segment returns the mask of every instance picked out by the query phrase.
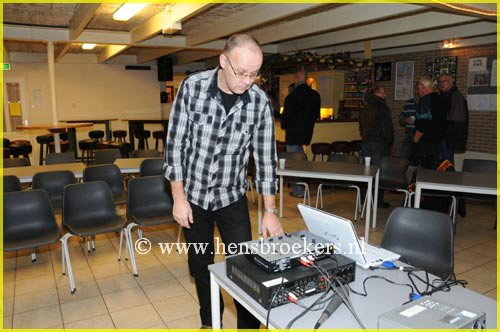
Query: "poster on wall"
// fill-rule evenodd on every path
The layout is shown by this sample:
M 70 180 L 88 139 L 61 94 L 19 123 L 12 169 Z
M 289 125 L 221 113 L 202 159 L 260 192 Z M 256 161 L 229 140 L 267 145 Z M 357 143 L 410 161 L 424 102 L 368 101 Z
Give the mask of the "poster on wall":
M 397 62 L 396 65 L 395 90 L 395 100 L 407 100 L 413 97 L 413 81 L 414 61 L 404 61 L 402 62 Z
M 486 57 L 477 57 L 469 59 L 469 64 L 467 78 L 467 96 L 468 106 L 470 111 L 496 111 L 497 109 L 496 100 L 497 102 L 496 93 L 496 56 L 488 56 Z
M 497 61 L 496 59 L 492 61 L 491 75 L 491 79 L 490 84 L 492 86 L 496 86 L 497 70 Z
M 388 62 L 384 63 L 376 63 L 374 67 L 374 71 L 375 79 L 376 82 L 381 81 L 390 81 L 391 79 L 391 74 L 392 64 L 391 62 Z
M 489 71 L 487 70 L 480 70 L 482 71 L 477 71 L 469 72 L 468 81 L 468 87 L 477 87 L 486 86 L 486 87 L 490 85 L 490 78 Z
M 442 57 L 432 58 L 426 59 L 426 73 L 432 76 L 435 85 L 437 85 L 437 78 L 442 74 L 448 74 L 452 77 L 453 81 L 456 81 L 457 59 L 456 55 L 451 57 Z

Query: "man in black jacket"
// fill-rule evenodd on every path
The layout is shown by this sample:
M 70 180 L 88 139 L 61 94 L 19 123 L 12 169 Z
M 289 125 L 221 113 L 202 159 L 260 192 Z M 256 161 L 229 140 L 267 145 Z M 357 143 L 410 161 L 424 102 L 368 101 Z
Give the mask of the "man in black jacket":
M 443 142 L 444 150 L 444 154 L 443 159 L 447 159 L 454 163 L 454 154 L 455 150 L 465 151 L 468 135 L 468 127 L 469 115 L 467 102 L 463 95 L 458 91 L 457 87 L 453 85 L 452 79 L 449 74 L 443 74 L 439 76 L 438 85 L 440 91 L 440 95 L 443 99 L 446 111 L 446 121 L 447 119 L 445 142 Z
M 304 152 L 303 146 L 311 143 L 315 122 L 320 116 L 321 99 L 319 93 L 306 84 L 307 74 L 305 70 L 299 70 L 295 75 L 295 87 L 291 93 L 285 98 L 284 105 L 284 109 L 281 121 L 281 128 L 285 130 L 286 134 L 285 138 L 286 144 L 287 152 Z M 294 186 L 293 195 L 297 197 L 303 196 L 302 186 Z
M 362 146 L 362 153 L 363 157 L 371 157 L 371 164 L 375 165 L 379 165 L 381 158 L 389 156 L 389 149 L 393 142 L 394 136 L 394 131 L 392 121 L 391 111 L 387 104 L 385 99 L 386 95 L 384 88 L 374 84 L 366 95 L 366 106 L 360 113 L 359 121 L 360 133 L 363 141 Z M 379 207 L 387 208 L 390 204 L 383 202 L 383 191 L 379 191 Z

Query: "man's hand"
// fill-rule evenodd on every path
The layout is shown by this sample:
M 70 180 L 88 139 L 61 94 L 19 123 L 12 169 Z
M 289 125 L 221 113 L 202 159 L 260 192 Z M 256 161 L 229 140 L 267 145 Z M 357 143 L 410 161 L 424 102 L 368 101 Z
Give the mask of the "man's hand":
M 266 212 L 263 217 L 262 224 L 262 234 L 264 238 L 275 236 L 282 234 L 283 234 L 283 231 L 280 222 L 278 218 L 274 213 L 270 213 Z
M 423 135 L 423 133 L 417 130 L 418 131 L 415 131 L 414 137 L 413 139 L 414 143 L 418 143 L 420 139 Z
M 191 224 L 193 223 L 193 218 L 192 211 L 191 207 L 189 203 L 186 199 L 177 199 L 179 200 L 174 200 L 173 211 L 173 216 L 176 221 L 182 226 L 189 229 Z

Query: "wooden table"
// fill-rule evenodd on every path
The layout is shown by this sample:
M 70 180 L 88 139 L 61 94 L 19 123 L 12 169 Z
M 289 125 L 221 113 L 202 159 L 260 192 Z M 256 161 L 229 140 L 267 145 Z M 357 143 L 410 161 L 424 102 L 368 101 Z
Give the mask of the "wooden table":
M 107 119 L 109 118 L 101 119 L 97 119 L 92 119 L 72 120 L 60 120 L 61 122 L 72 123 L 85 122 L 89 122 L 95 124 L 104 124 L 105 126 L 106 141 L 111 141 L 112 138 L 111 133 L 110 122 L 118 120 L 117 118 Z
M 163 129 L 165 136 L 167 132 L 169 119 L 163 118 L 151 119 L 153 118 L 146 119 L 142 119 L 120 119 L 123 121 L 128 121 L 129 132 L 130 142 L 132 149 L 132 151 L 135 150 L 135 145 L 134 134 L 137 133 L 142 137 L 142 134 L 144 130 L 144 124 L 162 124 Z M 144 149 L 145 144 L 143 139 L 139 139 L 138 149 Z
M 20 125 L 16 126 L 16 129 L 23 130 L 46 129 L 50 132 L 54 134 L 54 144 L 56 153 L 61 153 L 60 136 L 60 132 L 68 131 L 68 138 L 70 145 L 70 150 L 74 152 L 75 158 L 76 160 L 78 157 L 76 139 L 76 128 L 87 127 L 93 126 L 93 123 L 68 123 L 64 124 L 51 124 L 29 125 Z

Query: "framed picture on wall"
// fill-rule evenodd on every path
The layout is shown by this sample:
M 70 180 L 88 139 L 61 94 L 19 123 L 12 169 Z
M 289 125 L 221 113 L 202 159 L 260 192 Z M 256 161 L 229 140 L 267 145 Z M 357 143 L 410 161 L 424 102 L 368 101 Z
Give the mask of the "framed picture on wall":
M 442 57 L 432 58 L 426 59 L 426 73 L 432 76 L 434 84 L 437 85 L 437 79 L 439 75 L 444 74 L 448 74 L 452 77 L 453 81 L 456 81 L 457 59 L 456 55 L 449 57 Z
M 174 99 L 175 95 L 174 94 L 174 87 L 172 86 L 166 86 L 166 91 L 168 95 L 167 98 L 167 103 L 172 103 Z
M 407 100 L 413 98 L 413 84 L 414 62 L 412 61 L 405 61 L 401 62 L 397 62 L 396 65 L 395 88 L 395 100 Z
M 390 81 L 391 79 L 391 74 L 392 64 L 391 62 L 388 62 L 384 63 L 376 63 L 374 67 L 374 74 L 375 80 L 376 82 L 381 81 Z

